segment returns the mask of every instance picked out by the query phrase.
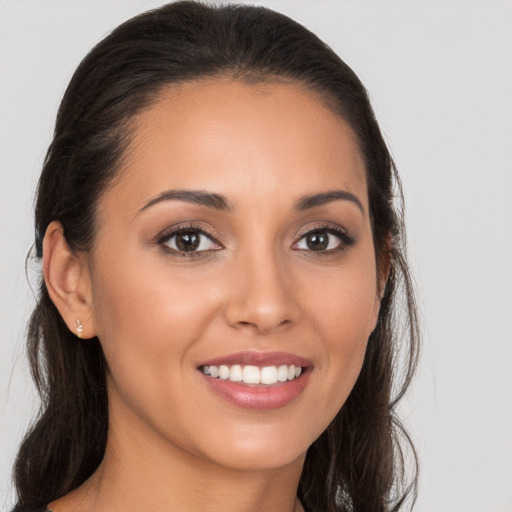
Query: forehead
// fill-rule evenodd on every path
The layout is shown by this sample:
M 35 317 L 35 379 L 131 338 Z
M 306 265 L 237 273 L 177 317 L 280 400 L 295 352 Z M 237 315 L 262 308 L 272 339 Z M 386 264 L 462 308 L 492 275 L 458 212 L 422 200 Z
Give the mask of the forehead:
M 200 189 L 223 193 L 234 200 L 260 196 L 266 201 L 274 196 L 279 199 L 284 192 L 290 196 L 341 188 L 359 195 L 361 202 L 366 203 L 366 182 L 364 165 L 352 130 L 345 120 L 331 111 L 319 95 L 302 85 L 293 83 L 267 82 L 254 85 L 223 79 L 212 79 L 167 87 L 152 105 L 135 118 L 132 139 L 126 152 L 120 176 L 115 185 L 117 195 L 125 194 L 137 204 L 168 189 Z

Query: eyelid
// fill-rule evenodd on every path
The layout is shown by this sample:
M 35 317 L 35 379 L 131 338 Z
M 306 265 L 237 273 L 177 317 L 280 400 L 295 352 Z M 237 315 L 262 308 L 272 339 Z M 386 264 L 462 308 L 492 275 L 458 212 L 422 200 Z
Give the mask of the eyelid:
M 205 227 L 194 223 L 186 223 L 171 226 L 162 231 L 156 238 L 155 243 L 168 252 L 181 256 L 189 257 L 219 250 L 224 248 L 223 244 L 219 242 L 218 237 L 212 233 Z M 206 237 L 219 247 L 215 249 L 198 251 L 191 251 L 189 252 L 176 250 L 166 246 L 166 242 L 175 236 L 188 231 L 196 232 Z
M 297 250 L 301 250 L 319 254 L 327 254 L 338 251 L 346 250 L 356 242 L 356 238 L 350 234 L 348 230 L 341 226 L 330 222 L 316 224 L 305 229 L 297 238 L 292 247 L 298 244 L 302 239 L 311 234 L 319 232 L 326 232 L 335 236 L 340 240 L 340 246 L 332 249 L 321 251 L 315 251 L 304 249 L 295 249 Z
M 190 257 L 202 255 L 220 250 L 225 248 L 216 235 L 203 225 L 191 222 L 171 226 L 162 231 L 155 239 L 155 244 L 161 247 L 168 252 L 179 256 Z M 296 250 L 321 254 L 328 254 L 340 251 L 346 250 L 356 242 L 356 237 L 350 234 L 348 230 L 338 224 L 330 222 L 324 222 L 311 225 L 304 229 L 291 246 Z M 218 248 L 206 250 L 185 252 L 177 250 L 166 246 L 166 243 L 174 236 L 187 231 L 195 231 L 209 238 Z M 303 238 L 315 232 L 326 232 L 335 236 L 340 240 L 339 246 L 335 248 L 321 251 L 315 251 L 304 249 L 299 249 L 295 247 Z

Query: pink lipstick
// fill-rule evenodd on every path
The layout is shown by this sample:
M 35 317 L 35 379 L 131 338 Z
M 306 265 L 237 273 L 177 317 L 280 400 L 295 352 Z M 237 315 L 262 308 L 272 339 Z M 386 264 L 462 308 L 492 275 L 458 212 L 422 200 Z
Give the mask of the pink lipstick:
M 227 401 L 239 407 L 251 409 L 275 409 L 286 405 L 298 397 L 307 385 L 313 366 L 311 361 L 293 354 L 282 352 L 268 352 L 246 351 L 217 358 L 202 362 L 198 367 L 205 382 L 214 392 Z

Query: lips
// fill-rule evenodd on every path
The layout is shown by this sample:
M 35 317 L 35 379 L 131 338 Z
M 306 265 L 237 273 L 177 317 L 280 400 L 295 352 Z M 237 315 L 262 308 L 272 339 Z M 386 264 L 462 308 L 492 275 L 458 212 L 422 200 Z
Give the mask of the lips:
M 275 409 L 286 405 L 298 398 L 306 386 L 313 367 L 312 362 L 299 356 L 283 352 L 268 352 L 246 351 L 202 362 L 198 367 L 202 377 L 210 389 L 221 398 L 236 406 L 248 409 Z

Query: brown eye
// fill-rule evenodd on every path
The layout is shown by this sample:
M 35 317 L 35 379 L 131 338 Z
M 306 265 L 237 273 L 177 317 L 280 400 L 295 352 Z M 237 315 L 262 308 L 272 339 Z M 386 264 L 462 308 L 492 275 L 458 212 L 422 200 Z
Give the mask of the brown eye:
M 306 233 L 294 244 L 293 249 L 320 253 L 329 253 L 347 249 L 355 243 L 355 239 L 344 230 L 330 226 L 325 228 L 317 228 Z
M 322 251 L 327 249 L 329 245 L 329 235 L 326 233 L 309 233 L 305 238 L 306 245 L 309 250 L 316 251 Z
M 183 232 L 175 236 L 175 243 L 177 249 L 181 251 L 188 252 L 197 250 L 200 244 L 200 234 L 196 232 Z
M 221 249 L 222 247 L 215 242 L 212 238 L 201 230 L 190 228 L 183 229 L 181 228 L 176 231 L 165 236 L 159 242 L 160 245 L 164 246 L 174 252 L 181 253 L 196 253 Z

